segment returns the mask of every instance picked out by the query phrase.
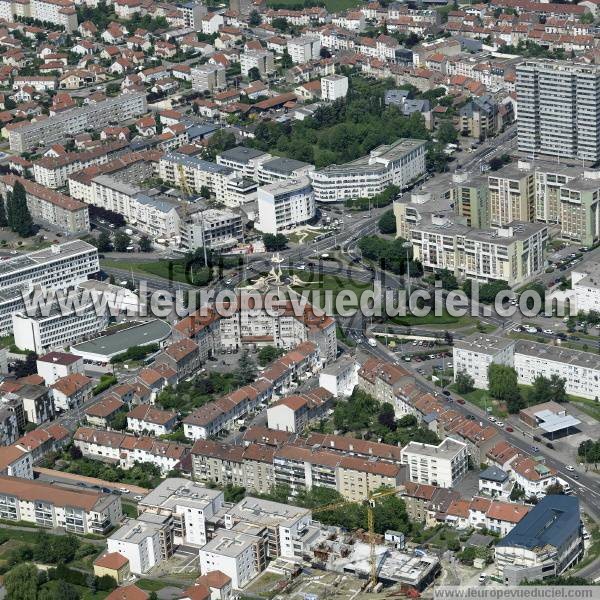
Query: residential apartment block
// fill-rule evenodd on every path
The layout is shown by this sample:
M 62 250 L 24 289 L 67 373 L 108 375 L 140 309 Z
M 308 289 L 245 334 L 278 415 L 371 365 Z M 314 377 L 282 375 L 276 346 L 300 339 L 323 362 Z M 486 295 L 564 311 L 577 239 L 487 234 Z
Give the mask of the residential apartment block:
M 34 524 L 39 527 L 52 528 L 63 528 L 70 533 L 104 535 L 120 521 L 122 516 L 120 497 L 113 494 L 102 494 L 86 490 L 70 490 L 46 483 L 15 477 L 0 476 L 0 518 L 11 521 L 22 521 Z
M 67 137 L 72 136 L 88 129 L 101 129 L 108 124 L 113 123 L 118 124 L 143 114 L 147 111 L 146 94 L 142 92 L 122 93 L 117 97 L 62 112 L 52 117 L 33 122 L 24 122 L 10 128 L 9 136 L 10 149 L 16 152 L 25 152 L 39 146 L 49 146 L 55 143 L 63 143 Z
M 226 69 L 222 65 L 204 64 L 192 68 L 191 71 L 192 89 L 199 91 L 208 91 L 212 92 L 216 90 L 220 90 L 226 88 Z
M 254 225 L 260 232 L 273 234 L 292 229 L 314 218 L 316 213 L 316 209 L 313 191 L 308 177 L 302 177 L 298 179 L 293 179 L 277 182 L 258 188 L 258 222 Z
M 468 469 L 468 458 L 467 445 L 463 442 L 446 437 L 439 445 L 435 445 L 413 442 L 404 447 L 401 452 L 402 463 L 408 466 L 410 481 L 451 488 L 465 475 Z
M 316 200 L 322 202 L 332 202 L 361 197 L 370 198 L 384 191 L 387 187 L 394 185 L 403 188 L 411 181 L 417 178 L 425 172 L 425 143 L 421 140 L 401 139 L 389 145 L 379 147 L 371 151 L 370 155 L 343 165 L 332 165 L 318 171 L 313 172 L 310 176 L 314 190 Z
M 600 159 L 600 68 L 596 65 L 546 59 L 524 60 L 516 69 L 517 77 L 516 89 L 519 100 L 518 113 L 518 137 L 519 151 L 528 156 L 542 154 L 566 158 L 576 158 L 594 163 Z

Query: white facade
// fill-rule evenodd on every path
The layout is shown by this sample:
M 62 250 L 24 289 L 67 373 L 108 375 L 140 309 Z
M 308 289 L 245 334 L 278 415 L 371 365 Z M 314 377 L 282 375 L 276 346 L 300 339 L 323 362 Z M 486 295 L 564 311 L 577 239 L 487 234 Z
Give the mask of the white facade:
M 107 538 L 107 548 L 109 552 L 118 552 L 129 560 L 130 572 L 135 575 L 144 574 L 161 561 L 160 538 L 162 529 L 160 525 L 132 519 Z
M 346 76 L 338 75 L 330 75 L 325 77 L 321 78 L 321 99 L 323 100 L 334 101 L 343 98 L 345 98 L 348 92 L 348 79 Z
M 422 175 L 425 171 L 425 153 L 426 143 L 421 140 L 401 139 L 393 144 L 376 148 L 368 156 L 343 165 L 332 165 L 321 170 L 312 172 L 310 176 L 315 194 L 315 200 L 323 202 L 333 202 L 362 197 L 369 198 L 381 193 L 389 186 L 394 185 L 402 189 L 411 181 Z
M 241 589 L 261 572 L 259 565 L 265 561 L 261 559 L 261 554 L 264 555 L 264 541 L 261 537 L 240 532 L 219 530 L 212 540 L 199 550 L 200 569 L 201 573 L 205 574 L 218 569 L 230 577 L 233 589 Z
M 287 50 L 294 63 L 301 64 L 314 60 L 320 59 L 321 41 L 319 36 L 305 36 L 303 37 L 295 38 L 287 41 Z
M 30 350 L 39 354 L 50 348 L 63 348 L 88 337 L 92 337 L 105 329 L 109 323 L 109 317 L 108 313 L 97 315 L 95 307 L 91 301 L 77 309 L 61 310 L 57 305 L 53 306 L 48 316 L 29 316 L 24 312 L 13 314 L 13 333 L 16 346 L 25 350 Z
M 275 70 L 274 58 L 273 53 L 267 50 L 249 50 L 240 55 L 241 74 L 247 77 L 251 69 L 256 68 L 260 74 L 261 77 L 273 73 Z
M 316 213 L 313 190 L 307 177 L 283 181 L 259 187 L 258 192 L 258 211 L 259 217 L 255 227 L 264 233 L 270 233 L 275 234 L 283 230 L 289 230 L 312 219 Z
M 463 340 L 457 340 L 453 347 L 454 379 L 460 372 L 464 372 L 473 378 L 475 388 L 487 389 L 489 384 L 488 371 L 490 364 L 494 363 L 512 366 L 514 353 L 515 341 L 491 335 L 476 333 Z
M 226 69 L 222 65 L 204 64 L 191 69 L 192 90 L 203 91 L 207 90 L 209 91 L 225 89 L 226 85 Z
M 59 379 L 75 373 L 84 373 L 84 363 L 83 358 L 70 354 L 65 353 L 53 352 L 38 358 L 36 362 L 37 372 L 44 380 L 45 384 L 49 386 L 53 384 Z
M 451 488 L 465 475 L 468 469 L 468 453 L 466 444 L 451 438 L 446 438 L 437 446 L 422 443 L 410 442 L 401 452 L 402 464 L 408 465 L 410 481 Z
M 353 359 L 340 359 L 334 363 L 325 367 L 319 375 L 319 386 L 324 388 L 337 397 L 351 395 L 358 382 L 358 374 L 359 364 Z

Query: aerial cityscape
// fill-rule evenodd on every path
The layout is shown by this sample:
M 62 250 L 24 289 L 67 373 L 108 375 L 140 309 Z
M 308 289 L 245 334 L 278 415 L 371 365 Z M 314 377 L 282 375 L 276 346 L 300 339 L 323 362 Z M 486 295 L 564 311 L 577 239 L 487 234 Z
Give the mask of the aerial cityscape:
M 0 600 L 322 600 L 566 598 L 600 600 L 600 0 L 0 0 Z

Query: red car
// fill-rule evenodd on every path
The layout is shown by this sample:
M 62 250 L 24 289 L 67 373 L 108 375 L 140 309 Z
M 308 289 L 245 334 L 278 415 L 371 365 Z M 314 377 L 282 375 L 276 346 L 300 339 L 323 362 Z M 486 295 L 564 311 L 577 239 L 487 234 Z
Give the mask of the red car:
M 463 405 L 465 404 L 465 400 L 461 399 L 463 398 L 459 398 L 456 400 L 459 404 Z
M 513 432 L 514 430 L 511 426 L 507 426 L 506 428 L 505 426 L 505 430 L 508 432 Z

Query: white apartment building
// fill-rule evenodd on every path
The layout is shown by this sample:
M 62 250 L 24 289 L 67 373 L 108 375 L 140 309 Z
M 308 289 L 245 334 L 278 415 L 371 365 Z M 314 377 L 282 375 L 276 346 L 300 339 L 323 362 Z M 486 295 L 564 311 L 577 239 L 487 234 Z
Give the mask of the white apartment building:
M 85 455 L 92 459 L 104 460 L 109 459 L 117 462 L 122 469 L 129 469 L 137 462 L 148 462 L 160 468 L 162 473 L 165 474 L 178 467 L 180 462 L 188 452 L 189 448 L 174 442 L 166 441 L 146 436 L 137 436 L 87 427 L 79 427 L 74 435 L 74 443 L 81 451 Z
M 165 435 L 171 433 L 178 421 L 178 416 L 175 411 L 161 410 L 152 406 L 143 404 L 139 404 L 132 409 L 127 415 L 127 429 L 135 434 L 142 434 L 158 436 Z
M 545 267 L 544 255 L 546 242 L 548 238 L 548 228 L 545 224 L 514 222 L 496 229 L 475 229 L 456 222 L 453 215 L 432 213 L 423 215 L 421 221 L 412 227 L 411 236 L 414 258 L 422 263 L 425 270 L 431 271 L 450 270 L 457 278 L 483 281 L 502 280 L 512 287 L 517 287 L 529 281 L 542 272 Z
M 147 112 L 146 92 L 135 92 L 133 93 L 123 93 L 114 98 L 61 112 L 49 118 L 24 124 L 20 123 L 8 128 L 8 133 L 10 149 L 16 152 L 25 152 L 39 146 L 44 147 L 57 143 L 64 143 L 67 137 L 80 133 L 88 129 L 100 129 L 110 124 L 119 124 Z
M 161 562 L 161 537 L 163 533 L 163 527 L 159 524 L 133 519 L 129 519 L 124 525 L 108 537 L 107 542 L 108 552 L 118 552 L 129 560 L 130 572 L 135 575 L 141 575 L 147 572 L 157 564 Z
M 240 55 L 241 74 L 246 77 L 248 76 L 251 69 L 256 68 L 260 74 L 261 77 L 267 76 L 276 71 L 275 66 L 273 53 L 267 50 L 248 50 Z
M 259 178 L 259 168 L 262 163 L 273 158 L 271 155 L 260 150 L 243 146 L 237 146 L 227 150 L 216 156 L 216 160 L 217 164 L 227 167 L 240 174 L 245 178 L 258 182 Z
M 122 516 L 120 497 L 113 494 L 103 494 L 86 490 L 70 490 L 42 482 L 14 477 L 0 477 L 0 518 L 11 521 L 22 521 L 34 524 L 39 527 L 50 528 L 63 528 L 70 533 L 104 535 L 121 520 Z
M 310 181 L 306 176 L 298 179 L 292 179 L 278 182 L 258 187 L 258 221 L 255 225 L 260 232 L 275 234 L 284 230 L 290 230 L 312 219 L 316 213 L 314 196 Z
M 50 386 L 59 379 L 75 373 L 84 373 L 84 363 L 83 358 L 68 353 L 60 352 L 51 352 L 37 358 L 36 364 L 37 372 L 43 379 L 46 385 Z
M 36 285 L 47 290 L 64 290 L 87 280 L 89 276 L 100 271 L 97 249 L 89 243 L 79 240 L 63 243 L 41 250 L 16 256 L 0 263 L 0 336 L 12 333 L 12 315 L 25 309 L 24 295 Z
M 287 41 L 287 49 L 290 56 L 295 64 L 303 64 L 312 60 L 320 60 L 321 40 L 319 36 L 301 36 L 303 37 L 294 38 Z
M 69 33 L 76 31 L 78 26 L 78 22 L 75 4 L 70 0 L 30 0 L 29 5 L 31 18 L 44 22 L 49 22 L 61 26 Z
M 571 301 L 574 301 L 577 312 L 581 311 L 587 313 L 591 311 L 600 311 L 600 270 L 593 264 L 586 263 L 582 265 L 575 267 L 571 273 L 571 286 L 572 288 Z
M 575 350 L 524 340 L 518 340 L 514 347 L 514 367 L 517 372 L 519 383 L 531 385 L 536 377 L 541 375 L 549 379 L 553 374 L 565 379 L 565 389 L 568 394 L 596 400 L 600 397 L 600 357 L 594 353 Z
M 464 372 L 473 378 L 475 388 L 482 389 L 487 389 L 489 384 L 488 375 L 489 366 L 493 363 L 513 366 L 515 346 L 515 340 L 481 333 L 476 333 L 464 339 L 456 339 L 453 348 L 454 379 L 459 373 Z
M 425 172 L 425 152 L 426 144 L 423 140 L 401 139 L 392 144 L 379 147 L 371 151 L 370 155 L 342 165 L 332 165 L 321 170 L 312 172 L 310 176 L 315 194 L 315 200 L 323 202 L 332 202 L 361 197 L 370 198 L 382 192 L 389 186 L 394 185 L 402 189 Z
M 350 396 L 358 382 L 358 374 L 359 364 L 352 358 L 346 358 L 342 357 L 333 363 L 323 368 L 319 375 L 319 386 L 327 390 L 336 397 Z
M 68 306 L 61 307 L 60 301 L 54 301 L 48 311 L 36 311 L 36 314 L 29 314 L 25 311 L 15 313 L 12 317 L 13 334 L 16 346 L 24 350 L 30 350 L 39 354 L 50 349 L 59 349 L 64 348 L 74 343 L 96 335 L 108 327 L 110 316 L 107 310 L 99 315 L 92 299 L 86 296 L 81 288 L 72 292 L 66 292 L 63 296 L 69 294 L 73 295 L 75 308 Z M 35 291 L 32 298 L 37 297 Z
M 518 113 L 518 141 L 519 151 L 527 155 L 545 154 L 565 158 L 576 158 L 594 163 L 600 159 L 600 66 L 546 59 L 526 60 L 518 65 L 516 71 L 517 77 L 516 90 L 519 98 Z
M 267 538 L 266 557 L 273 558 L 279 556 L 292 559 L 302 557 L 305 548 L 304 543 L 310 538 L 311 532 L 312 512 L 308 509 L 286 504 L 264 500 L 248 496 L 228 510 L 224 517 L 225 528 L 234 531 L 239 524 L 239 529 L 243 530 L 242 525 L 250 525 L 260 531 L 261 536 Z
M 445 438 L 439 445 L 435 445 L 413 442 L 404 447 L 401 452 L 401 462 L 408 466 L 410 481 L 449 488 L 454 487 L 459 480 L 465 475 L 468 469 L 468 457 L 467 444 L 451 438 Z
M 199 551 L 200 570 L 202 574 L 217 570 L 221 571 L 231 578 L 232 589 L 241 589 L 262 572 L 266 564 L 265 553 L 265 542 L 260 536 L 240 531 L 219 530 L 211 540 L 203 547 Z
M 223 491 L 207 488 L 193 481 L 181 478 L 170 478 L 165 480 L 138 503 L 138 511 L 169 516 L 172 527 L 174 543 L 196 546 L 204 546 L 210 537 L 207 531 L 207 522 L 218 512 L 222 509 L 224 502 Z
M 221 90 L 226 87 L 226 69 L 221 65 L 207 63 L 191 68 L 192 89 L 198 91 L 207 91 Z
M 333 75 L 329 75 L 321 78 L 321 100 L 334 101 L 343 98 L 345 98 L 348 92 L 348 78 L 345 76 L 335 74 Z
M 182 247 L 192 251 L 198 248 L 203 247 L 222 250 L 234 247 L 243 239 L 243 225 L 241 215 L 228 210 L 216 209 L 208 209 L 191 214 L 181 226 L 181 241 Z
M 0 446 L 0 476 L 6 476 L 32 480 L 34 479 L 32 460 L 31 453 L 14 445 L 8 445 L 6 446 Z M 4 425 L 1 421 L 0 425 Z

